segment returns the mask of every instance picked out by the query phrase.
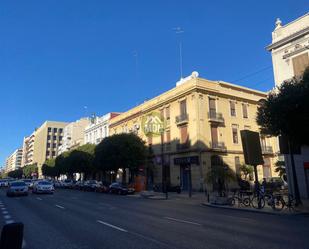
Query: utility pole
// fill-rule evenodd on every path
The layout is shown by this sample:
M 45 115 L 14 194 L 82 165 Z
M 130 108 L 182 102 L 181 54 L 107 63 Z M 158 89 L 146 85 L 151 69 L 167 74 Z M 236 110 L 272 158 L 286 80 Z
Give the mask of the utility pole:
M 180 79 L 184 78 L 183 77 L 183 60 L 182 47 L 182 43 L 181 34 L 185 32 L 184 31 L 181 27 L 178 27 L 174 28 L 174 30 L 179 39 L 178 41 L 179 45 L 179 61 L 180 75 Z

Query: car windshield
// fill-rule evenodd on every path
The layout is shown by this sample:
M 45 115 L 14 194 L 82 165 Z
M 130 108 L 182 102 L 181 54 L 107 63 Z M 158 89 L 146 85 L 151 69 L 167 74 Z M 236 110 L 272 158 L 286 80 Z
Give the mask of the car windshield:
M 51 183 L 46 181 L 41 181 L 43 182 L 38 182 L 39 185 L 51 185 Z
M 11 185 L 13 187 L 22 186 L 26 186 L 25 182 L 12 182 Z

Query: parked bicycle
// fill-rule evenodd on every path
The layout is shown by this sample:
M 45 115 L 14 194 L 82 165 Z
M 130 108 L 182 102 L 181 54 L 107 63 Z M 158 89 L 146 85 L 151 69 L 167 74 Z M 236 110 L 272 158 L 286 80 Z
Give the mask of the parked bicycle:
M 284 208 L 284 207 L 290 211 L 290 212 L 295 211 L 296 200 L 295 199 L 291 194 L 286 195 L 278 194 L 276 196 L 275 194 L 273 198 L 270 203 L 270 204 L 274 210 L 279 211 L 283 210 Z

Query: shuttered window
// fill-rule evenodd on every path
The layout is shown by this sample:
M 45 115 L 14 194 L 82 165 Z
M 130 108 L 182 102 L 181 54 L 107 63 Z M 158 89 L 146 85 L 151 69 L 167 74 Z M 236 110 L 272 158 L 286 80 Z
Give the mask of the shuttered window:
M 183 115 L 187 113 L 186 102 L 186 100 L 182 100 L 180 103 L 180 114 Z
M 180 142 L 182 143 L 186 143 L 188 140 L 188 135 L 187 126 L 181 126 L 180 129 L 181 140 Z
M 309 58 L 308 53 L 303 53 L 305 54 L 302 54 L 293 58 L 292 60 L 293 64 L 294 74 L 296 76 L 301 76 L 305 70 L 309 65 Z
M 216 104 L 215 99 L 211 98 L 209 98 L 209 111 L 212 112 L 216 112 Z
M 218 142 L 218 131 L 216 126 L 212 125 L 211 128 L 211 136 L 213 145 L 216 145 Z
M 248 113 L 247 104 L 243 103 L 242 106 L 243 114 L 243 118 L 248 118 Z
M 232 132 L 233 142 L 234 144 L 238 144 L 238 126 L 236 125 L 232 125 Z
M 236 116 L 236 111 L 235 102 L 234 101 L 230 101 L 230 112 L 231 116 L 235 116 L 234 117 Z

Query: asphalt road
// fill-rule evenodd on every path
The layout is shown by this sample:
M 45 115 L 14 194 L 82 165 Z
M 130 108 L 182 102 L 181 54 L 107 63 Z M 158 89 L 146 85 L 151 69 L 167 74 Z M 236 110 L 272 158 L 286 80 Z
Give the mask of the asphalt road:
M 225 248 L 294 248 L 309 248 L 309 217 L 303 216 L 278 216 L 212 208 L 199 205 L 197 201 L 181 200 L 157 200 L 143 199 L 132 196 L 120 196 L 71 190 L 56 190 L 55 195 L 39 195 L 31 194 L 27 197 L 9 198 L 5 196 L 5 190 L 0 190 L 0 224 L 13 221 L 22 221 L 25 227 L 24 248 L 29 249 L 100 249 L 111 248 L 120 249 L 141 248 L 152 249 L 175 248 L 179 249 L 186 248 L 190 249 Z

